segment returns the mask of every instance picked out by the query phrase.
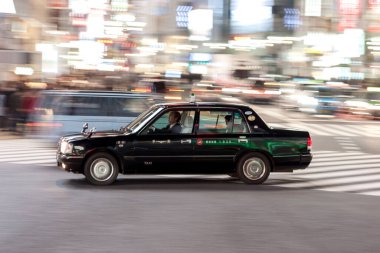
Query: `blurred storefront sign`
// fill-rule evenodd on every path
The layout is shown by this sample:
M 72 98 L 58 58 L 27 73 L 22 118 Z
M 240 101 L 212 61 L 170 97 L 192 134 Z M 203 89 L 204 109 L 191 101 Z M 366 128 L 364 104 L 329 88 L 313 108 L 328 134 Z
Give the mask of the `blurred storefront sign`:
M 232 34 L 245 34 L 250 33 L 271 31 L 273 28 L 273 23 L 272 6 L 274 5 L 273 0 L 256 0 L 252 1 L 240 0 L 231 0 L 231 30 Z
M 368 0 L 367 17 L 368 15 L 367 26 L 367 31 L 370 32 L 375 33 L 379 33 L 380 31 L 380 22 L 379 18 L 380 12 L 380 0 Z
M 15 74 L 17 75 L 24 76 L 28 76 L 33 75 L 34 71 L 33 68 L 29 67 L 16 67 L 14 71 Z
M 68 1 L 69 0 L 47 0 L 46 4 L 48 8 L 67 8 L 69 6 Z
M 36 44 L 36 51 L 41 52 L 42 56 L 42 67 L 41 71 L 44 73 L 58 73 L 58 52 L 56 48 L 53 44 L 47 44 L 39 43 L 41 44 Z
M 320 17 L 321 15 L 321 0 L 305 0 L 305 10 L 304 14 L 305 16 L 309 16 Z
M 344 57 L 348 57 L 351 58 L 355 57 L 359 57 L 364 54 L 365 50 L 365 34 L 363 30 L 361 29 L 345 29 L 343 34 L 341 35 L 340 36 L 335 47 L 336 47 L 338 54 L 339 54 Z
M 16 11 L 15 6 L 13 0 L 2 0 L 0 6 L 0 13 L 15 14 L 16 14 Z
M 189 21 L 187 20 L 189 19 L 188 16 L 189 13 L 192 9 L 193 8 L 191 4 L 186 4 L 188 5 L 178 5 L 176 9 L 176 24 L 178 28 L 187 28 L 188 26 Z
M 338 31 L 344 31 L 345 29 L 354 28 L 358 28 L 362 10 L 361 11 L 362 5 L 361 0 L 339 0 L 338 5 L 338 12 L 339 16 Z
M 283 19 L 284 25 L 284 27 L 288 29 L 289 30 L 294 30 L 298 28 L 302 23 L 300 16 L 300 12 L 299 9 L 295 8 L 284 8 L 284 14 L 285 14 Z
M 111 0 L 110 7 L 111 5 L 111 10 L 114 11 L 118 11 L 123 12 L 128 11 L 128 0 Z
M 188 15 L 188 28 L 191 32 L 190 40 L 195 40 L 202 41 L 209 40 L 213 26 L 213 11 L 210 9 L 198 9 L 194 10 L 191 10 Z

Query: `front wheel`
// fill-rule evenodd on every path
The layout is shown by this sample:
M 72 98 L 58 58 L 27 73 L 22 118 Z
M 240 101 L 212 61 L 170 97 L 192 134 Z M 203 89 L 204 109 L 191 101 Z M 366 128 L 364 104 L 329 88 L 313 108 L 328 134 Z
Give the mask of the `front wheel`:
M 237 165 L 237 170 L 238 176 L 243 183 L 252 184 L 261 184 L 266 181 L 269 176 L 271 168 L 268 158 L 264 155 L 259 153 L 251 153 L 243 156 L 240 160 Z
M 95 185 L 109 185 L 113 183 L 116 179 L 119 171 L 119 167 L 115 158 L 111 154 L 100 152 L 102 153 L 96 153 L 91 156 L 87 161 L 85 165 L 84 172 L 86 179 L 91 183 Z

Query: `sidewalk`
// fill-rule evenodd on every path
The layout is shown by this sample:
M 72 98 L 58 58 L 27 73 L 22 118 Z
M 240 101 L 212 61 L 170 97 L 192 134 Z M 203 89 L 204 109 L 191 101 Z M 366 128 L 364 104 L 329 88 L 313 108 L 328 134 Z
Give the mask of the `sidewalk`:
M 20 139 L 24 137 L 21 133 L 16 132 L 7 130 L 8 129 L 0 129 L 0 140 L 9 139 Z

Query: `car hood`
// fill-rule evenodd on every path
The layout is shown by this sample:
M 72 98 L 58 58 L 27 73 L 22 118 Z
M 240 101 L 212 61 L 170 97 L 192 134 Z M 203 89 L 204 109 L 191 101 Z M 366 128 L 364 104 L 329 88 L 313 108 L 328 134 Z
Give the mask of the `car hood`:
M 96 139 L 106 137 L 113 137 L 129 135 L 123 132 L 115 131 L 98 131 L 100 132 L 95 132 L 90 136 L 88 132 L 84 133 L 79 133 L 67 135 L 61 137 L 68 141 L 75 141 L 87 139 Z

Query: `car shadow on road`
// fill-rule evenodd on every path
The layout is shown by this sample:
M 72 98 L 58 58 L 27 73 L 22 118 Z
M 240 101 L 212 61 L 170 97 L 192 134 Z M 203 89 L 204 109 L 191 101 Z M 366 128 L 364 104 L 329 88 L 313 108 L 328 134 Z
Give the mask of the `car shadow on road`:
M 58 186 L 64 188 L 82 190 L 126 190 L 130 191 L 137 190 L 181 190 L 204 191 L 212 190 L 225 191 L 253 191 L 251 190 L 260 191 L 295 191 L 299 189 L 295 188 L 285 188 L 275 184 L 269 180 L 261 185 L 251 185 L 245 184 L 238 179 L 230 178 L 214 179 L 216 178 L 197 178 L 193 177 L 187 178 L 152 178 L 142 177 L 140 178 L 119 178 L 114 184 L 107 186 L 96 186 L 89 183 L 84 179 L 64 179 L 56 181 Z

